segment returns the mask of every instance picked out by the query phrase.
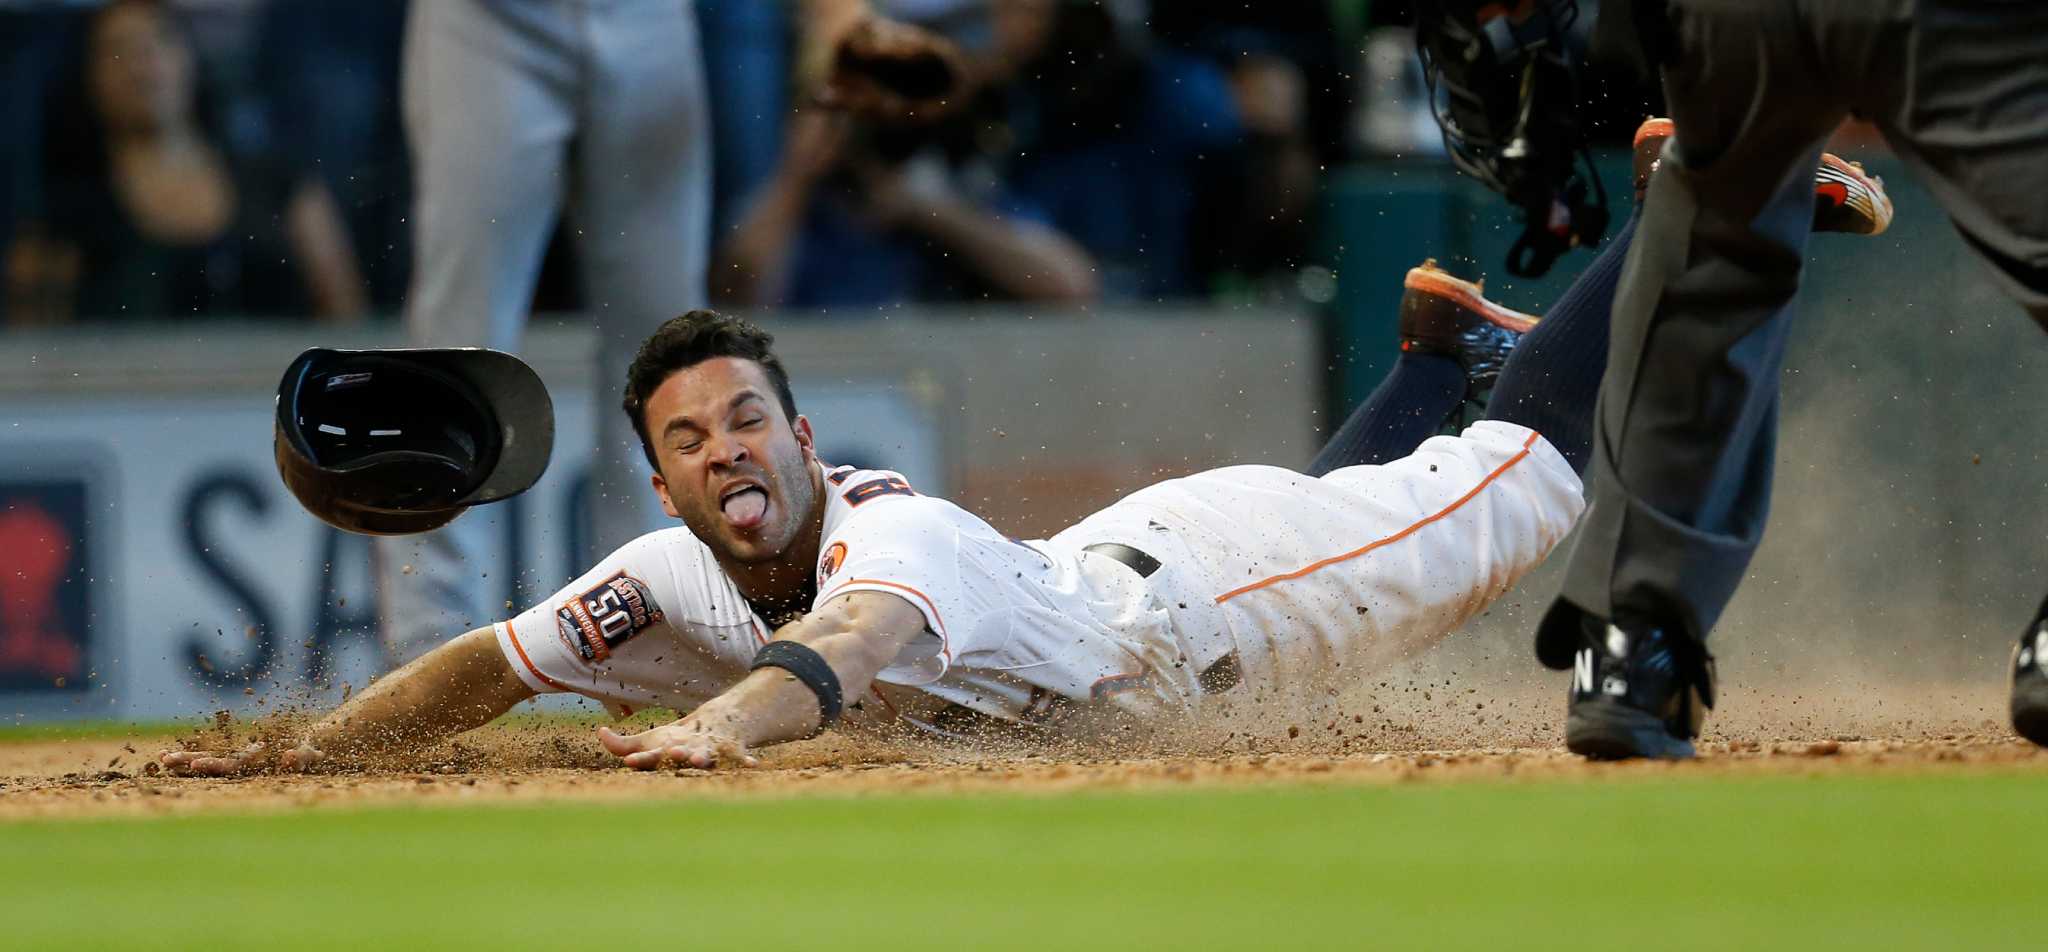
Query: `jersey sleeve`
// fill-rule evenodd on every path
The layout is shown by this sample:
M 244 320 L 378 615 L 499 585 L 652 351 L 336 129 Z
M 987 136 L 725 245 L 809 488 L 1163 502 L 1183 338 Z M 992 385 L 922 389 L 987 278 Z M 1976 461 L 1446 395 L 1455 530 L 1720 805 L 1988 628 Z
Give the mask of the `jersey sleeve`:
M 578 690 L 590 674 L 630 640 L 668 621 L 663 605 L 675 603 L 657 533 L 639 538 L 599 561 L 596 566 L 560 590 L 516 616 L 495 626 L 498 642 L 508 662 L 528 686 L 539 692 L 590 692 Z
M 827 542 L 815 607 L 851 592 L 880 592 L 896 596 L 913 605 L 924 617 L 927 630 L 904 647 L 895 660 L 877 675 L 877 680 L 909 686 L 924 685 L 943 676 L 959 649 L 954 640 L 973 628 L 971 619 L 979 613 L 972 594 L 962 583 L 959 555 L 959 530 L 950 517 L 951 504 L 932 497 L 887 494 L 865 501 Z
M 621 548 L 557 592 L 494 628 L 501 650 L 522 681 L 538 692 L 573 692 L 611 702 L 642 704 L 669 702 L 674 691 L 666 676 L 689 654 L 698 666 L 746 659 L 761 635 L 750 610 L 729 585 L 716 585 L 724 576 L 697 564 L 708 559 L 686 529 L 671 529 L 646 535 Z

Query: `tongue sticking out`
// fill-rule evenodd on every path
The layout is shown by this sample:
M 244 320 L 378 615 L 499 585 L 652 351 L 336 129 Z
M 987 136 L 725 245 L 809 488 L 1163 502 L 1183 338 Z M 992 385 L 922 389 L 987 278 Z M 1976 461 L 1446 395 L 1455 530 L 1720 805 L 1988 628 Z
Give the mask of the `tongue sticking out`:
M 765 514 L 768 499 L 764 491 L 757 489 L 745 489 L 725 498 L 722 504 L 722 511 L 730 523 L 739 528 L 749 528 L 759 523 Z

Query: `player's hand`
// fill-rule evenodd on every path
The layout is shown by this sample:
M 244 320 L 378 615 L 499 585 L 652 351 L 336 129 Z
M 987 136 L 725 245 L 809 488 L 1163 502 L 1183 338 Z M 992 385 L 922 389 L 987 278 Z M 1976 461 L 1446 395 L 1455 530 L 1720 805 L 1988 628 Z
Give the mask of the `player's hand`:
M 253 743 L 237 751 L 166 751 L 159 755 L 159 763 L 169 773 L 176 776 L 232 776 L 274 768 L 289 772 L 302 772 L 310 770 L 325 759 L 325 755 L 309 743 L 303 742 L 295 747 L 276 752 L 260 743 Z
M 638 770 L 650 770 L 666 767 L 686 767 L 710 769 L 722 766 L 757 766 L 759 762 L 740 741 L 713 730 L 704 722 L 690 717 L 673 723 L 659 726 L 632 735 L 621 735 L 606 727 L 599 727 L 599 739 L 609 752 L 621 758 L 625 765 Z
M 818 104 L 884 120 L 936 119 L 961 105 L 967 97 L 969 71 L 957 47 L 948 40 L 921 28 L 870 15 L 861 17 L 827 42 L 823 78 L 815 97 Z

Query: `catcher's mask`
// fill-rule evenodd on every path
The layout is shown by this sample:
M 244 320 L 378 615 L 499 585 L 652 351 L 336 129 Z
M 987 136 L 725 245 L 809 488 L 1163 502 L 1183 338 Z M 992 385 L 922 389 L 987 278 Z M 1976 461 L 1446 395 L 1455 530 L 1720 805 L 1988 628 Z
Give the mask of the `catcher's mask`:
M 538 376 L 515 356 L 482 348 L 343 351 L 317 348 L 304 352 L 289 365 L 280 384 L 275 421 L 275 457 L 282 481 L 309 512 L 339 529 L 373 535 L 401 535 L 444 526 L 469 506 L 511 497 L 531 487 L 543 473 L 551 452 L 554 426 L 551 399 Z
M 1578 51 L 1569 32 L 1577 16 L 1577 0 L 1521 0 L 1505 4 L 1491 0 L 1419 0 L 1416 36 L 1431 106 L 1453 164 L 1523 209 L 1525 229 L 1509 252 L 1508 271 L 1520 276 L 1540 276 L 1569 248 L 1597 246 L 1609 220 L 1605 190 L 1591 164 L 1579 118 Z

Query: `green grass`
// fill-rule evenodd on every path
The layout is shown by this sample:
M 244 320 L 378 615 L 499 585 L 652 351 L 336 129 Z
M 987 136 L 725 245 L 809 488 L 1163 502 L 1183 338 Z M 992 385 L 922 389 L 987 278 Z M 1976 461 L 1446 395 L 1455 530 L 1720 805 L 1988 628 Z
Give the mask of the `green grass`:
M 675 949 L 1447 948 L 2039 948 L 2048 777 L 2011 774 L 1746 778 L 1676 777 L 1609 783 L 1525 783 L 1191 790 L 1070 796 L 913 797 L 394 810 L 0 825 L 0 877 L 9 947 L 661 947 Z

